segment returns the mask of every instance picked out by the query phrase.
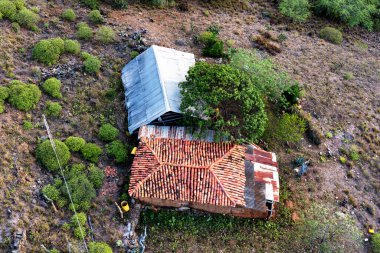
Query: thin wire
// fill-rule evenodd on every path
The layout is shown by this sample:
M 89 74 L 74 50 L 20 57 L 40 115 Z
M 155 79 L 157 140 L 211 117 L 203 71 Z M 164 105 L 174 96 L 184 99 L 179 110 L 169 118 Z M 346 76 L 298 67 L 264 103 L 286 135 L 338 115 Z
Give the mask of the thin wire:
M 53 150 L 59 166 L 61 174 L 64 180 L 65 186 L 74 212 L 78 226 L 79 227 L 82 239 L 87 253 L 89 252 L 87 246 L 82 229 L 82 227 L 79 221 L 77 214 L 71 195 L 65 176 L 63 170 L 58 156 L 56 151 L 56 147 L 51 134 L 49 126 L 46 119 L 45 115 L 42 115 L 43 117 L 44 122 L 48 135 Z

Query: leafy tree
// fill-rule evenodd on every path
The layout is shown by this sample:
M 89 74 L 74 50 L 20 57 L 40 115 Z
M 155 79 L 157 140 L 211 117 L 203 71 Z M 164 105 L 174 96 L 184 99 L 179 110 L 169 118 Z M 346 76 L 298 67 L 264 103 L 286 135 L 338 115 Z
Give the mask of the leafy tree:
M 307 20 L 310 15 L 310 5 L 308 0 L 282 0 L 280 3 L 279 7 L 280 13 L 291 18 L 291 19 L 302 22 Z
M 36 156 L 38 160 L 42 163 L 43 166 L 49 170 L 54 172 L 58 170 L 59 166 L 57 160 L 50 142 L 50 140 L 45 140 L 37 146 L 36 152 Z M 65 166 L 68 162 L 70 159 L 71 155 L 69 150 L 67 146 L 62 142 L 58 140 L 54 140 L 55 145 L 57 154 L 60 161 L 61 166 Z
M 28 111 L 34 108 L 35 108 L 41 97 L 41 92 L 37 85 L 31 84 L 26 84 L 20 81 L 15 80 L 13 81 L 12 81 L 8 87 L 9 89 L 9 93 L 8 102 L 13 106 L 20 110 L 24 111 Z
M 224 137 L 228 137 L 240 141 L 257 141 L 263 133 L 267 122 L 267 117 L 264 108 L 264 104 L 259 91 L 251 81 L 248 75 L 241 71 L 228 65 L 212 65 L 204 62 L 200 62 L 195 64 L 189 71 L 185 82 L 180 83 L 181 92 L 182 98 L 181 109 L 184 113 L 186 118 L 196 124 L 202 129 L 213 128 L 217 130 Z

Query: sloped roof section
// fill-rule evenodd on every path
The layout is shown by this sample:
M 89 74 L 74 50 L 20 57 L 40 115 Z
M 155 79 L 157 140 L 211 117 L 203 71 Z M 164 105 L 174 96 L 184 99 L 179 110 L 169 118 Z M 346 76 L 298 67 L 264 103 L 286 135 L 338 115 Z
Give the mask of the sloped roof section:
M 190 140 L 159 138 L 147 138 L 143 137 L 132 165 L 131 181 L 129 190 L 129 194 L 136 198 L 153 198 L 213 205 L 234 207 L 242 206 L 258 210 L 266 210 L 266 200 L 279 201 L 279 183 L 276 158 L 274 154 L 263 150 L 254 145 L 239 145 L 225 142 L 217 143 L 206 142 L 195 140 Z
M 180 94 L 178 84 L 184 81 L 189 68 L 195 64 L 195 59 L 193 54 L 178 51 L 173 49 L 161 47 L 153 45 L 141 54 L 128 63 L 122 70 L 122 80 L 125 91 L 126 105 L 128 113 L 129 132 L 133 132 L 141 126 L 149 123 L 161 116 L 167 112 L 173 112 L 180 113 Z

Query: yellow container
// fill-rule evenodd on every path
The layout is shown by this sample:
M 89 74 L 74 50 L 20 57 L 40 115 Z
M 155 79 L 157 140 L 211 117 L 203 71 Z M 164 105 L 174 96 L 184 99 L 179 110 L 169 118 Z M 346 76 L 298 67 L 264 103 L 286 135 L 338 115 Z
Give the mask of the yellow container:
M 127 201 L 122 201 L 121 203 L 121 207 L 124 212 L 128 212 L 130 209 Z
M 373 233 L 375 232 L 373 228 L 371 228 L 367 231 L 371 234 L 375 234 Z
M 137 147 L 134 147 L 131 152 L 132 155 L 135 155 L 137 150 Z

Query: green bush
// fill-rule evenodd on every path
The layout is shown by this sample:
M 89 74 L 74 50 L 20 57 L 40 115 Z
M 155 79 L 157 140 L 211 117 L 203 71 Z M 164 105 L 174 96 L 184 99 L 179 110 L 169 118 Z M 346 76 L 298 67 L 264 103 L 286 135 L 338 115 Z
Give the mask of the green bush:
M 19 10 L 20 10 L 24 8 L 25 6 L 25 0 L 13 0 L 12 2 L 14 3 L 18 11 Z
M 57 201 L 60 197 L 60 192 L 55 186 L 48 184 L 42 189 L 42 193 L 47 197 L 53 201 Z
M 44 167 L 53 172 L 58 170 L 59 166 L 55 155 L 50 142 L 49 140 L 45 140 L 37 146 L 36 152 L 36 156 L 37 160 L 39 160 Z M 55 145 L 57 154 L 60 161 L 61 166 L 65 166 L 69 162 L 71 155 L 68 147 L 62 142 L 58 140 L 54 140 Z
M 68 21 L 74 21 L 76 19 L 76 15 L 73 9 L 66 9 L 61 15 L 62 18 Z
M 321 30 L 319 36 L 323 39 L 334 44 L 338 44 L 337 45 L 341 44 L 343 40 L 343 36 L 341 32 L 338 30 L 332 27 L 326 27 L 322 29 Z
M 127 9 L 128 5 L 128 1 L 126 0 L 112 0 L 112 4 L 111 2 L 113 8 L 120 9 Z
M 4 18 L 8 18 L 12 20 L 16 14 L 17 10 L 16 5 L 12 2 L 8 0 L 0 0 L 0 12 Z
M 273 131 L 273 137 L 277 140 L 284 142 L 296 143 L 297 142 L 302 138 L 306 130 L 306 122 L 296 114 L 288 114 L 286 113 L 280 118 L 278 122 L 271 121 L 273 125 L 274 123 L 274 129 L 267 129 Z
M 81 49 L 81 46 L 79 42 L 75 40 L 66 39 L 64 42 L 64 51 L 68 53 L 75 54 L 79 54 Z
M 89 73 L 95 73 L 99 72 L 101 66 L 101 62 L 98 57 L 88 54 L 85 59 L 84 62 L 84 70 Z
M 87 211 L 90 207 L 91 205 L 91 201 L 96 197 L 96 192 L 91 182 L 90 182 L 85 174 L 80 174 L 75 177 L 70 177 L 70 178 L 67 183 L 70 190 L 70 191 L 75 208 L 78 211 Z M 67 191 L 65 186 L 61 186 L 61 193 L 68 199 Z M 72 205 L 69 209 L 73 209 Z
M 33 126 L 32 122 L 25 120 L 23 122 L 23 129 L 25 130 L 29 130 L 33 128 Z
M 89 161 L 97 164 L 99 156 L 102 154 L 102 148 L 97 145 L 93 143 L 87 143 L 81 148 L 81 152 L 84 158 Z
M 114 158 L 115 158 L 115 162 L 120 163 L 122 163 L 126 161 L 128 157 L 128 147 L 121 142 L 122 141 L 116 140 L 107 145 L 106 148 L 108 155 L 109 155 Z
M 39 7 L 35 6 L 34 6 L 30 8 L 30 10 L 37 14 L 41 11 L 40 10 Z
M 88 178 L 89 180 L 93 185 L 95 189 L 100 189 L 103 183 L 104 178 L 105 176 L 104 172 L 93 164 L 91 164 L 88 169 Z
M 83 226 L 81 230 L 79 227 L 75 227 L 77 228 L 74 228 L 74 236 L 78 239 L 82 239 L 82 235 L 84 237 L 86 237 L 87 233 L 85 229 L 84 230 Z
M 0 100 L 0 114 L 4 112 L 5 108 L 4 102 Z
M 280 13 L 296 21 L 306 21 L 310 15 L 310 5 L 308 1 L 309 0 L 282 0 L 279 5 L 279 7 Z
M 111 253 L 113 252 L 111 247 L 107 244 L 103 242 L 90 242 L 89 245 L 89 253 Z
M 104 19 L 99 10 L 94 10 L 89 13 L 88 18 L 92 23 L 96 24 L 100 24 L 104 22 Z
M 93 36 L 93 32 L 91 28 L 84 22 L 82 22 L 78 24 L 77 28 L 77 32 L 76 34 L 79 39 L 85 40 L 89 40 Z
M 49 116 L 58 117 L 60 114 L 62 110 L 62 106 L 57 102 L 48 101 L 46 105 L 45 113 Z
M 87 215 L 85 213 L 81 212 L 78 213 L 73 215 L 71 219 L 71 223 L 70 223 L 72 228 L 74 228 L 79 227 L 78 223 L 79 221 L 79 223 L 83 228 L 86 224 L 87 220 Z
M 17 33 L 21 30 L 21 26 L 16 22 L 12 22 L 12 25 L 11 23 L 13 31 Z
M 70 136 L 65 141 L 65 143 L 70 150 L 74 152 L 77 152 L 85 145 L 86 141 L 84 139 L 80 137 Z
M 81 3 L 86 6 L 90 8 L 91 9 L 97 9 L 99 8 L 99 4 L 98 0 L 81 0 Z
M 47 65 L 51 65 L 57 63 L 61 54 L 64 50 L 64 41 L 60 38 L 56 38 L 52 39 L 48 39 L 39 41 L 35 46 L 32 51 L 32 57 L 38 61 Z
M 114 41 L 115 41 L 116 34 L 115 33 L 111 27 L 105 26 L 101 26 L 96 33 L 95 38 L 97 41 L 103 44 L 108 44 Z
M 27 111 L 31 110 L 31 109 L 35 108 L 41 97 L 41 92 L 37 86 L 33 84 L 26 84 L 20 81 L 12 81 L 8 87 L 9 89 L 9 93 L 8 102 L 13 106 L 20 110 Z
M 295 84 L 287 88 L 282 94 L 279 101 L 279 105 L 284 109 L 288 109 L 292 106 L 296 104 L 301 95 L 301 90 L 298 83 L 295 83 Z
M 62 95 L 60 90 L 62 85 L 61 82 L 61 81 L 54 77 L 48 79 L 43 83 L 42 87 L 45 92 L 51 96 L 55 98 L 62 98 Z
M 199 41 L 204 44 L 204 47 L 202 53 L 204 56 L 211 57 L 216 57 L 214 58 L 222 57 L 224 54 L 224 42 L 219 39 L 216 34 L 210 31 L 206 31 L 206 32 L 201 33 L 199 37 Z
M 39 15 L 28 9 L 25 8 L 21 10 L 15 15 L 15 20 L 22 26 L 31 29 L 35 29 L 37 28 L 36 25 L 40 20 L 40 19 Z
M 9 88 L 4 86 L 0 86 L 0 101 L 2 101 L 6 100 L 9 96 Z
M 119 133 L 118 129 L 113 126 L 112 125 L 107 123 L 108 124 L 104 124 L 100 127 L 98 135 L 99 138 L 104 141 L 112 141 L 116 139 L 119 134 Z
M 133 59 L 139 55 L 139 52 L 135 51 L 131 51 L 130 55 L 131 59 Z
M 375 234 L 372 237 L 371 241 L 372 249 L 373 253 L 380 253 L 380 234 L 379 232 Z

